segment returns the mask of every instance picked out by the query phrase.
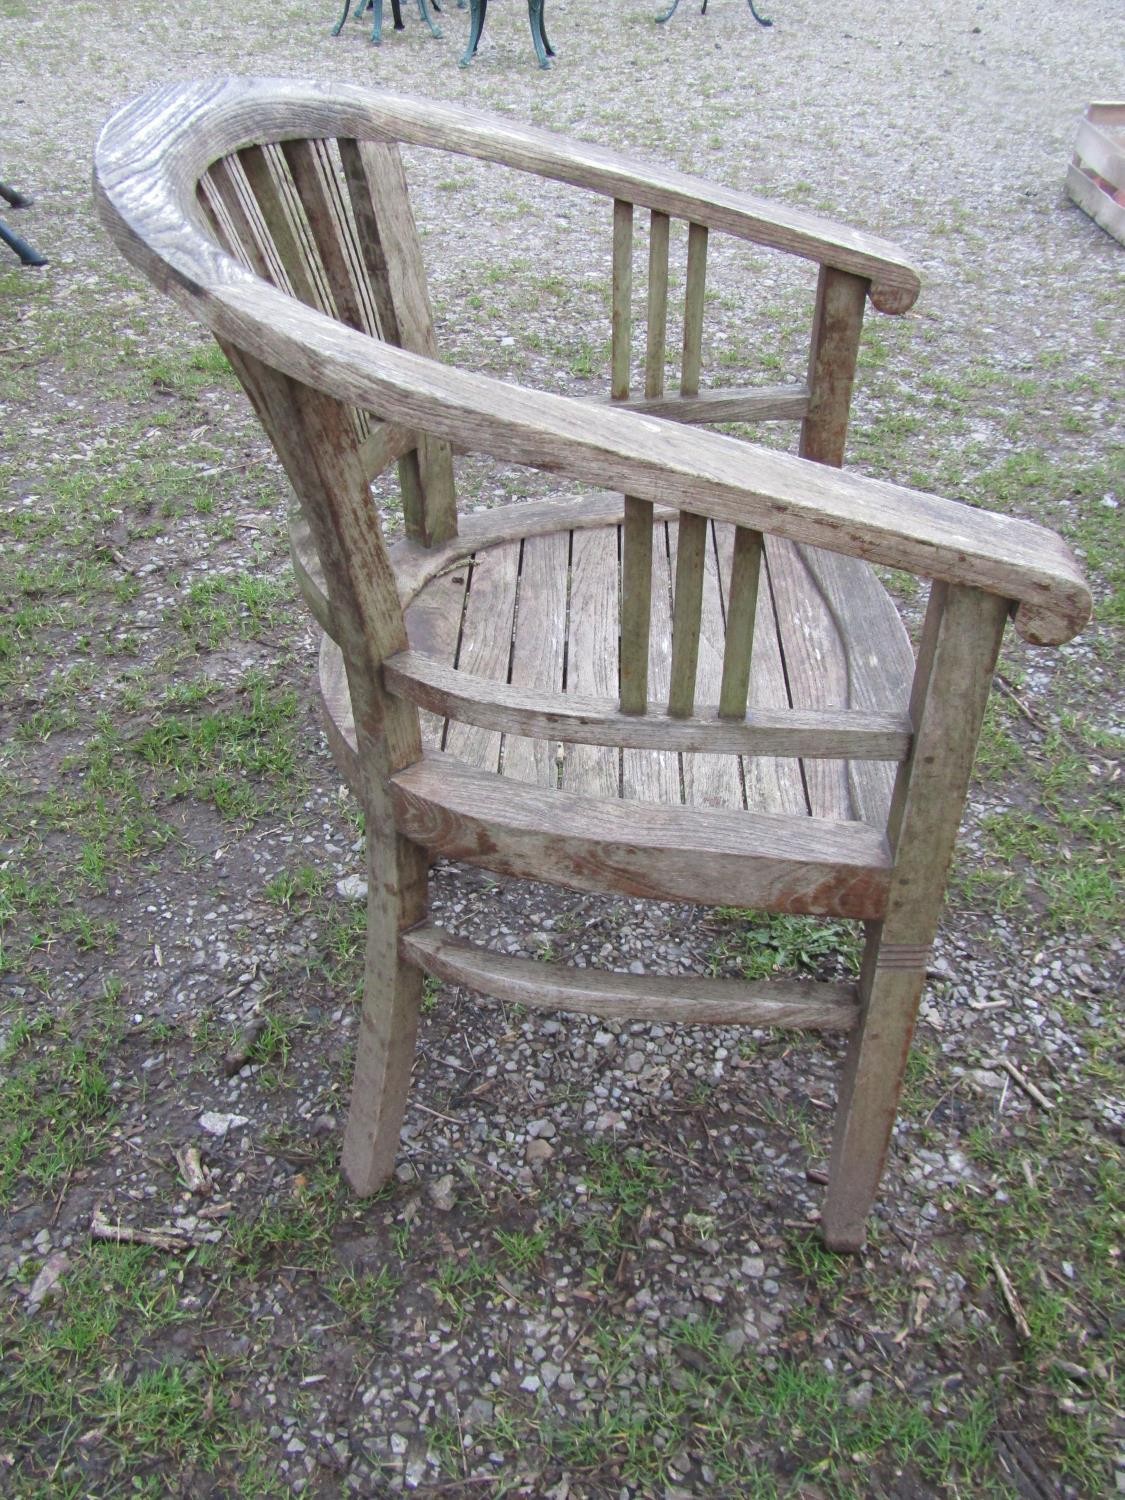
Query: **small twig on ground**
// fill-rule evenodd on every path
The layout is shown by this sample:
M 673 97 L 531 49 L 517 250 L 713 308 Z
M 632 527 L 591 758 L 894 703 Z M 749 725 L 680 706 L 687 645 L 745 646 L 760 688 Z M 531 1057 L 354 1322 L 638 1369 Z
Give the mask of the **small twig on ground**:
M 189 1236 L 171 1229 L 150 1229 L 110 1223 L 99 1209 L 95 1209 L 90 1226 L 90 1234 L 95 1239 L 121 1244 L 141 1244 L 164 1250 L 179 1251 L 191 1248 L 194 1242 Z
M 1005 1057 L 998 1057 L 992 1060 L 991 1066 L 998 1067 L 1005 1071 L 1016 1084 L 1022 1090 L 1035 1102 L 1046 1111 L 1051 1111 L 1054 1107 L 1054 1102 L 1050 1099 L 1013 1063 Z
M 990 1262 L 1000 1288 L 1001 1294 L 1010 1314 L 1018 1335 L 1022 1341 L 1030 1341 L 1031 1330 L 1017 1293 L 1007 1273 L 995 1255 L 992 1255 Z
M 1015 705 L 1020 712 L 1033 726 L 1042 731 L 1044 727 L 1042 723 L 1027 705 L 1013 685 L 1001 672 L 997 672 L 994 679 L 998 687 Z

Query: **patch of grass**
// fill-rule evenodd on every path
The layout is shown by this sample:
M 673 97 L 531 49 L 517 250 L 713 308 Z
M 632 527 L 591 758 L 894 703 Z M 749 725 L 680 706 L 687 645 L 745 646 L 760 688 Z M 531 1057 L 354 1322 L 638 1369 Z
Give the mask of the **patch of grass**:
M 0 1059 L 0 1204 L 9 1203 L 20 1183 L 47 1192 L 77 1166 L 96 1157 L 118 1116 L 104 1064 L 113 1040 L 112 1032 L 103 1032 L 96 1040 L 70 1037 L 65 1024 L 38 1015 L 34 1020 L 17 1017 Z
M 873 1494 L 876 1475 L 939 1486 L 942 1493 L 1011 1495 L 995 1461 L 996 1402 L 992 1392 L 977 1393 L 957 1407 L 935 1414 L 889 1384 L 861 1392 L 818 1359 L 783 1358 L 766 1364 L 731 1347 L 717 1319 L 672 1319 L 664 1336 L 652 1339 L 630 1322 L 598 1320 L 583 1360 L 603 1396 L 573 1416 L 563 1417 L 544 1401 L 530 1414 L 503 1404 L 476 1439 L 527 1464 L 534 1452 L 597 1486 L 631 1486 L 643 1493 L 659 1493 L 668 1485 L 769 1499 L 813 1489 L 841 1498 Z M 447 1462 L 452 1467 L 460 1458 L 451 1445 Z
M 976 1285 L 979 1302 L 996 1308 L 986 1327 L 991 1337 L 1005 1345 L 1032 1390 L 1049 1386 L 1047 1426 L 1058 1456 L 1058 1470 L 1084 1494 L 1103 1494 L 1113 1457 L 1113 1426 L 1121 1401 L 1120 1248 L 1125 1227 L 1125 1194 L 1119 1146 L 1074 1116 L 1062 1102 L 1050 1115 L 1039 1111 L 1029 1124 L 1014 1131 L 982 1126 L 969 1137 L 970 1152 L 990 1177 L 988 1192 L 963 1190 L 953 1195 L 955 1223 L 968 1232 L 965 1269 Z M 1022 1337 L 997 1283 L 994 1262 L 1000 1262 L 1017 1294 L 1027 1323 Z M 1118 1065 L 1115 1092 L 1122 1082 Z
M 277 691 L 261 676 L 253 673 L 244 680 L 239 707 L 188 715 L 158 710 L 151 725 L 133 738 L 128 748 L 157 773 L 166 797 L 189 795 L 213 802 L 223 816 L 234 819 L 256 815 L 263 800 L 251 778 L 260 778 L 269 785 L 291 782 L 298 774 L 296 746 L 292 728 L 298 699 L 292 690 Z
M 181 1299 L 177 1278 L 169 1276 L 166 1257 L 145 1247 L 101 1245 L 83 1250 L 65 1272 L 53 1302 L 33 1318 L 12 1320 L 4 1340 L 0 1371 L 0 1412 L 4 1413 L 5 1443 L 16 1473 L 51 1472 L 49 1494 L 88 1493 L 88 1482 L 72 1490 L 91 1460 L 114 1493 L 163 1493 L 144 1476 L 153 1464 L 171 1465 L 184 1476 L 196 1473 L 200 1487 L 259 1460 L 265 1433 L 241 1422 L 236 1407 L 238 1368 L 204 1353 L 191 1360 L 153 1359 L 144 1352 L 143 1341 L 194 1315 Z
M 852 922 L 746 911 L 736 908 L 722 908 L 715 911 L 716 918 L 729 926 L 712 950 L 711 961 L 713 972 L 733 963 L 745 980 L 760 980 L 778 973 L 817 973 L 841 967 L 849 973 L 858 973 L 862 944 L 859 925 Z

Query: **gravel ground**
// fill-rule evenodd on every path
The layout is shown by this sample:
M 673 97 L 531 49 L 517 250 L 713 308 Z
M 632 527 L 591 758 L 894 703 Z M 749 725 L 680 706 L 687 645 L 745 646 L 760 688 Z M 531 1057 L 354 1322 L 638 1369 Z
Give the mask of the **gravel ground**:
M 1051 1107 L 1072 1121 L 1090 1161 L 1122 1126 L 1117 1078 L 1090 1063 L 1114 1028 L 1122 946 L 1105 912 L 1065 924 L 1024 851 L 998 852 L 990 816 L 1049 805 L 1039 769 L 1072 740 L 1067 800 L 1099 797 L 1115 781 L 1113 639 L 1103 624 L 1055 654 L 1008 648 L 1003 732 L 1021 755 L 1008 766 L 994 743 L 974 792 L 957 892 L 939 938 L 912 1077 L 865 1261 L 840 1267 L 812 1243 L 840 1049 L 836 1042 L 523 1015 L 452 992 L 430 995 L 394 1189 L 366 1206 L 327 1186 L 345 1095 L 363 845 L 319 736 L 308 687 L 314 637 L 294 607 L 282 535 L 283 487 L 239 397 L 217 374 L 185 389 L 155 367 L 199 356 L 200 337 L 130 274 L 97 230 L 87 188 L 93 141 L 109 111 L 156 80 L 242 71 L 367 83 L 501 112 L 826 213 L 897 241 L 924 273 L 918 307 L 901 322 L 873 318 L 852 444 L 858 468 L 1042 517 L 1105 559 L 1121 483 L 1052 489 L 1058 472 L 1109 473 L 1120 406 L 1120 247 L 1068 203 L 1061 188 L 1079 111 L 1091 99 L 1121 97 L 1120 8 L 1103 0 L 1072 4 L 774 0 L 769 31 L 730 0 L 653 25 L 654 5 L 552 4 L 547 19 L 558 61 L 541 73 L 519 5 L 493 5 L 479 58 L 459 70 L 468 14 L 446 8 L 437 42 L 406 6 L 406 31 L 373 50 L 357 23 L 332 40 L 333 8 L 282 3 L 42 7 L 1 0 L 3 175 L 38 200 L 8 221 L 51 257 L 34 296 L 5 279 L 4 508 L 12 568 L 31 564 L 27 530 L 67 464 L 105 474 L 210 443 L 228 471 L 220 501 L 144 531 L 123 510 L 102 539 L 130 601 L 94 603 L 89 650 L 54 626 L 9 685 L 2 770 L 14 822 L 2 867 L 61 884 L 114 939 L 31 941 L 32 901 L 6 909 L 16 958 L 0 970 L 0 1042 L 14 1071 L 21 1026 L 113 1000 L 120 1023 L 104 1065 L 116 1111 L 87 1154 L 47 1188 L 18 1173 L 0 1212 L 0 1272 L 13 1362 L 60 1319 L 91 1254 L 90 1218 L 169 1231 L 178 1317 L 131 1312 L 132 1342 L 94 1353 L 116 1379 L 211 1359 L 234 1396 L 222 1419 L 253 1435 L 213 1453 L 88 1416 L 52 1426 L 22 1389 L 0 1434 L 0 1492 L 497 1496 L 1095 1494 L 1109 1487 L 1118 1412 L 1105 1392 L 1104 1320 L 1051 1231 L 1075 1222 L 1087 1181 L 1046 1161 L 1032 1218 L 1066 1329 L 1032 1358 L 988 1261 L 1009 1252 L 966 1209 L 1010 1195 L 987 1143 L 1038 1143 Z M 607 321 L 583 274 L 609 258 L 604 206 L 507 189 L 485 169 L 413 163 L 442 345 L 483 368 L 567 391 L 588 388 L 573 333 L 599 349 Z M 135 694 L 203 678 L 224 704 L 279 661 L 300 770 L 270 778 L 277 805 L 232 818 L 215 798 L 153 782 L 176 838 L 84 888 L 69 828 L 34 833 L 53 787 L 80 784 L 104 712 L 139 735 L 158 709 Z M 744 923 L 721 914 L 573 897 L 443 867 L 435 878 L 435 912 L 467 935 L 512 952 L 665 974 L 736 968 Z M 809 288 L 799 272 L 728 250 L 715 256 L 713 354 L 729 368 L 770 328 L 795 350 L 793 311 Z M 761 1409 L 755 1440 L 729 1438 L 730 1372 L 752 1364 L 773 1391 L 787 1369 L 830 1380 L 825 1430 Z M 993 1416 L 982 1459 L 921 1463 L 871 1417 L 888 1397 L 965 1432 L 979 1391 Z M 286 601 L 257 628 L 201 638 L 184 602 L 251 572 Z M 662 1427 L 656 1392 L 684 1394 L 702 1358 L 690 1330 L 712 1330 L 710 1405 Z M 92 662 L 64 728 L 28 734 L 58 672 Z M 1006 906 L 972 878 L 1007 861 L 1032 896 Z M 275 1049 L 223 1065 L 225 1049 L 273 1015 Z M 506 481 L 466 463 L 462 478 L 476 505 L 495 502 Z M 1059 1434 L 1068 1420 L 1092 1435 L 1083 1463 Z M 194 1147 L 211 1179 L 194 1190 L 181 1153 Z M 1087 1372 L 1077 1385 L 1051 1384 L 1050 1359 Z M 806 966 L 830 976 L 837 960 L 815 953 Z M 76 1365 L 76 1389 L 108 1378 Z M 631 1422 L 653 1447 L 638 1457 Z

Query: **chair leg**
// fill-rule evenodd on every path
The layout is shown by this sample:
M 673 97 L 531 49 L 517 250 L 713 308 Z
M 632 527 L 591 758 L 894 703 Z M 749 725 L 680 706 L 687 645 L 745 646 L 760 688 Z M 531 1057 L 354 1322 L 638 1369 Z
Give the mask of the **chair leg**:
M 476 53 L 486 16 L 487 8 L 487 0 L 471 0 L 470 7 L 470 14 L 471 18 L 469 39 L 466 49 L 459 61 L 460 67 L 468 67 Z
M 427 866 L 420 849 L 400 838 L 378 840 L 368 822 L 368 890 L 366 958 L 363 1002 L 351 1099 L 342 1152 L 342 1171 L 352 1188 L 362 1196 L 375 1192 L 387 1181 L 394 1167 L 413 1063 L 423 979 L 421 971 L 400 958 L 397 944 L 400 932 L 424 919 L 427 901 Z
M 22 263 L 29 266 L 40 267 L 48 264 L 47 258 L 42 255 L 27 242 L 8 228 L 4 223 L 0 220 L 0 240 L 10 248 L 19 258 Z
M 861 1020 L 852 1037 L 841 1083 L 822 1230 L 829 1248 L 855 1252 L 863 1246 L 866 1219 L 879 1183 L 890 1139 L 931 947 L 942 908 L 945 884 L 1008 608 L 1007 600 L 965 587 L 933 583 L 909 707 L 915 730 L 911 756 L 899 769 L 887 830 L 895 861 L 884 920 L 869 925 L 860 986 Z
M 855 1252 L 863 1247 L 867 1220 L 881 1179 L 900 1097 L 904 1073 L 926 975 L 925 958 L 929 947 L 884 944 L 882 940 L 883 923 L 870 924 L 860 986 L 861 1020 L 852 1034 L 840 1084 L 827 1193 L 822 1216 L 822 1231 L 825 1244 L 832 1250 Z
M 435 22 L 427 7 L 426 0 L 418 0 L 418 6 L 420 17 L 427 26 L 434 37 L 440 39 L 443 34 L 441 29 Z

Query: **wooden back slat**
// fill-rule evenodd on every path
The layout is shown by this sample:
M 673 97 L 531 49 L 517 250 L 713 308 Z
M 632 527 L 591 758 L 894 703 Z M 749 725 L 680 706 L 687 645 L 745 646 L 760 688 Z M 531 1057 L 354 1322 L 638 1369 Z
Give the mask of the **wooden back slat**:
M 396 145 L 344 138 L 338 144 L 355 227 L 363 281 L 372 300 L 381 336 L 389 343 L 434 359 L 438 352 L 418 233 L 412 211 L 400 153 Z M 420 434 L 416 450 L 403 456 L 398 466 L 407 535 L 428 546 L 457 534 L 457 509 L 450 444 L 426 434 Z
M 620 705 L 624 713 L 644 714 L 648 703 L 648 664 L 651 629 L 652 542 L 653 510 L 650 502 L 626 496 L 622 531 L 619 680 Z M 631 389 L 633 204 L 619 199 L 614 201 L 611 306 L 611 400 L 627 400 Z M 652 302 L 650 277 L 650 325 Z
M 284 290 L 289 290 L 283 267 L 272 249 L 268 232 L 257 209 L 254 197 L 236 159 L 225 158 L 216 161 L 200 183 L 200 196 L 212 222 L 219 231 L 228 249 L 251 271 Z
M 699 392 L 708 237 L 708 229 L 704 226 L 694 222 L 689 225 L 680 391 L 683 396 L 697 396 Z
M 360 331 L 371 332 L 370 319 L 366 315 L 349 248 L 350 237 L 342 201 L 324 142 L 319 140 L 290 140 L 282 143 L 282 152 L 293 177 L 331 292 L 338 320 Z
M 664 365 L 666 345 L 670 223 L 668 216 L 654 211 L 650 217 L 649 263 L 647 297 L 647 326 L 645 368 L 645 397 L 650 398 L 661 396 L 664 390 Z
M 284 177 L 272 167 L 265 147 L 252 146 L 239 153 L 238 157 L 285 271 L 292 293 L 307 305 L 329 312 L 330 306 L 322 275 L 309 246 L 307 227 L 286 169 Z M 280 157 L 277 148 L 269 148 L 274 155 L 274 167 Z M 289 186 L 289 192 L 283 192 L 283 181 Z

